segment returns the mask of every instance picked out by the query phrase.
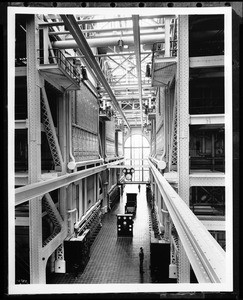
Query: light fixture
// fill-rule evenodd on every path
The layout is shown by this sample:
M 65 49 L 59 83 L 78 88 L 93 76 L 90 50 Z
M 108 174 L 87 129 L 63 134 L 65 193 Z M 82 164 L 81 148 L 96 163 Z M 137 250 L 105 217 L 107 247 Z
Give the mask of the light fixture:
M 123 40 L 119 39 L 121 40 L 118 40 L 118 46 L 121 52 L 123 49 L 124 44 Z
M 125 168 L 121 171 L 124 173 L 126 179 L 130 181 L 131 181 L 133 173 L 135 172 L 134 168 L 129 169 Z

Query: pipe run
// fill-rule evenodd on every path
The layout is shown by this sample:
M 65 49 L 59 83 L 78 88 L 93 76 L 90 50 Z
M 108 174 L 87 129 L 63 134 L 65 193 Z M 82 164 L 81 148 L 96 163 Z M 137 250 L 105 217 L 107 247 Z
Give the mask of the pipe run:
M 86 40 L 88 44 L 91 48 L 94 47 L 100 47 L 117 46 L 118 42 L 121 38 L 119 37 L 111 37 L 107 38 L 103 38 L 89 39 Z M 152 44 L 158 42 L 164 42 L 165 40 L 165 34 L 157 33 L 159 34 L 142 35 L 140 39 L 140 43 L 143 44 Z M 65 40 L 63 41 L 56 41 L 52 43 L 53 48 L 64 49 L 75 49 L 79 47 L 76 41 L 74 40 Z M 133 36 L 122 36 L 122 42 L 123 40 L 124 45 L 134 45 L 134 40 Z
M 79 162 L 72 161 L 68 163 L 68 167 L 70 170 L 74 170 L 78 167 L 91 165 L 99 163 L 103 164 L 104 163 L 104 159 L 102 158 L 94 160 L 83 161 L 79 161 Z

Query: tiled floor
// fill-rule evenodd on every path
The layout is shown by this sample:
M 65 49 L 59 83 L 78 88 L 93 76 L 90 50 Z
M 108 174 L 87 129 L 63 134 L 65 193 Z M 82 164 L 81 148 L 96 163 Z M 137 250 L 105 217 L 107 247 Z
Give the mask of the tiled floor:
M 52 278 L 49 283 L 65 284 L 70 283 L 88 283 L 92 284 L 101 283 L 151 283 L 150 270 L 150 246 L 149 242 L 150 238 L 149 231 L 149 210 L 146 199 L 146 186 L 141 184 L 141 190 L 137 198 L 137 210 L 133 226 L 133 237 L 117 237 L 117 214 L 124 213 L 124 209 L 126 201 L 126 192 L 138 192 L 137 185 L 130 184 L 125 187 L 123 195 L 120 200 L 110 213 L 106 214 L 102 222 L 102 227 L 91 248 L 91 254 L 90 259 L 83 273 L 80 273 L 76 278 L 74 274 L 55 274 Z M 142 246 L 144 250 L 144 273 L 141 275 L 139 271 L 139 250 Z

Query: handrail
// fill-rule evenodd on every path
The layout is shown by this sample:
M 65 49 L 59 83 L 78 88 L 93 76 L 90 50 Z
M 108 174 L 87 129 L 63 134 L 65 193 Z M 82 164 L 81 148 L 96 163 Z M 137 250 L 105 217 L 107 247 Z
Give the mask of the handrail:
M 153 157 L 149 157 L 150 160 L 160 169 L 164 169 L 164 165 L 166 163 L 162 160 L 159 160 Z
M 73 79 L 77 81 L 78 85 L 80 83 L 81 79 L 81 78 L 80 74 L 78 70 L 65 56 L 62 52 L 62 51 L 57 48 L 52 48 L 48 50 L 54 50 L 52 51 L 56 54 L 53 56 L 49 56 L 48 58 L 49 64 L 53 64 L 56 61 L 58 65 L 70 75 Z M 39 61 L 39 65 L 43 65 L 44 56 L 40 56 L 38 57 Z M 43 49 L 39 49 L 39 52 L 43 51 L 41 50 Z M 53 62 L 53 63 L 51 62 L 52 60 Z
M 150 168 L 158 187 L 159 191 L 162 196 L 183 246 L 197 278 L 199 283 L 224 283 L 226 275 L 225 273 L 226 267 L 225 252 L 222 248 L 208 231 L 206 228 L 185 203 L 167 181 L 150 160 L 149 161 Z

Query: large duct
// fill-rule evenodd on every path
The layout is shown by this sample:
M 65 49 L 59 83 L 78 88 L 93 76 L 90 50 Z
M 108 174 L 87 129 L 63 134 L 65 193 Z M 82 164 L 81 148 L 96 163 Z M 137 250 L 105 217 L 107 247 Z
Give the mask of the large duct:
M 91 39 L 86 39 L 90 47 L 102 47 L 113 46 L 117 46 L 120 39 L 122 39 L 124 45 L 134 45 L 134 37 L 132 36 L 127 37 L 123 36 L 121 37 L 97 38 Z M 140 43 L 143 44 L 152 44 L 156 42 L 164 42 L 165 38 L 165 34 L 161 33 L 157 33 L 159 34 L 155 34 L 145 35 L 140 37 Z M 78 48 L 78 46 L 75 40 L 66 40 L 64 41 L 57 41 L 53 42 L 53 48 L 66 49 L 73 49 Z

